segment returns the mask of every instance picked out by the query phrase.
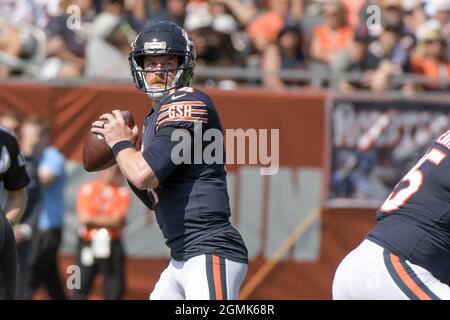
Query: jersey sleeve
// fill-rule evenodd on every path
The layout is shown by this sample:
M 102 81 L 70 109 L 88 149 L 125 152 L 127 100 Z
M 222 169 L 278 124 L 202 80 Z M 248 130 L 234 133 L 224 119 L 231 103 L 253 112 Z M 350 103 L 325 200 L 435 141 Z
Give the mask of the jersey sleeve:
M 172 126 L 166 126 L 158 130 L 154 138 L 148 145 L 145 145 L 145 149 L 143 151 L 143 157 L 147 162 L 154 172 L 158 179 L 159 183 L 162 183 L 170 174 L 176 167 L 176 165 L 172 159 L 172 151 L 175 146 L 180 142 L 171 140 L 172 132 L 177 128 Z
M 24 157 L 21 155 L 17 141 L 15 138 L 11 137 L 11 142 L 3 146 L 3 150 L 1 150 L 2 161 L 4 157 L 9 159 L 10 163 L 10 167 L 6 172 L 4 178 L 4 188 L 10 191 L 15 191 L 25 187 L 29 184 L 30 180 L 29 176 L 26 170 L 26 163 Z
M 147 190 L 141 190 L 135 187 L 131 182 L 127 180 L 127 182 L 131 189 L 135 194 L 149 210 L 154 210 L 154 206 L 155 200 L 152 194 Z
M 184 128 L 193 131 L 195 124 L 208 125 L 209 106 L 210 102 L 203 95 L 196 91 L 192 91 L 188 92 L 181 89 L 172 94 L 171 94 L 161 101 L 161 105 L 156 122 L 156 131 L 166 127 Z

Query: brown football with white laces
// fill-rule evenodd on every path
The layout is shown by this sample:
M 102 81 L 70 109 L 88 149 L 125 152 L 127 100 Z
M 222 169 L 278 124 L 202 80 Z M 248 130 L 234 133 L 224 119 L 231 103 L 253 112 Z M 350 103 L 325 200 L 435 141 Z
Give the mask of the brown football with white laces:
M 107 144 L 104 138 L 101 134 L 97 134 L 89 131 L 84 141 L 83 146 L 83 165 L 86 171 L 90 172 L 103 170 L 110 167 L 116 163 L 114 156 L 111 149 Z M 131 130 L 135 125 L 134 117 L 130 111 L 121 111 L 125 121 L 125 122 Z M 104 120 L 105 122 L 108 120 Z

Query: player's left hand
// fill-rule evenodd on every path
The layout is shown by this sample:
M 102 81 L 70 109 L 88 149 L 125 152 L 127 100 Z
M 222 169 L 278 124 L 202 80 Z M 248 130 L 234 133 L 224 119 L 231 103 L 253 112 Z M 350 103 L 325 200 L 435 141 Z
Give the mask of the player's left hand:
M 91 131 L 95 133 L 100 134 L 104 136 L 106 142 L 110 148 L 116 143 L 120 141 L 126 140 L 131 141 L 134 145 L 137 138 L 138 133 L 138 129 L 136 125 L 131 130 L 127 125 L 120 110 L 113 110 L 112 113 L 106 113 L 100 116 L 98 120 L 92 123 Z

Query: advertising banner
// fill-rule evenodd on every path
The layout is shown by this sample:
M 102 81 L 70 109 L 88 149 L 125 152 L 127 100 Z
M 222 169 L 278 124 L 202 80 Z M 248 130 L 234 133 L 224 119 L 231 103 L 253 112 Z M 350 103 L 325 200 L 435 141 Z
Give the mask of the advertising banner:
M 328 207 L 378 207 L 387 197 L 397 183 L 419 159 L 427 150 L 431 143 L 449 127 L 450 103 L 448 98 L 440 100 L 402 99 L 383 99 L 340 98 L 331 99 L 330 118 L 331 116 L 330 141 L 331 156 L 329 160 Z

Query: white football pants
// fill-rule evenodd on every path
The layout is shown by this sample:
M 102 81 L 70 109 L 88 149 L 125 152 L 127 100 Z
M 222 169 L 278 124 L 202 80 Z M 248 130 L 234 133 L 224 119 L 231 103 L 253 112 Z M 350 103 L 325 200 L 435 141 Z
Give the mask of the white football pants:
M 162 273 L 153 290 L 150 295 L 150 300 L 237 300 L 239 296 L 239 290 L 247 271 L 247 264 L 236 262 L 213 255 L 207 254 L 192 257 L 186 261 L 179 261 L 171 259 L 168 266 Z
M 372 241 L 366 239 L 355 249 L 348 254 L 341 262 L 336 271 L 333 283 L 333 299 L 338 300 L 436 300 L 442 299 L 450 300 L 450 287 L 437 279 L 427 270 L 395 255 Z

